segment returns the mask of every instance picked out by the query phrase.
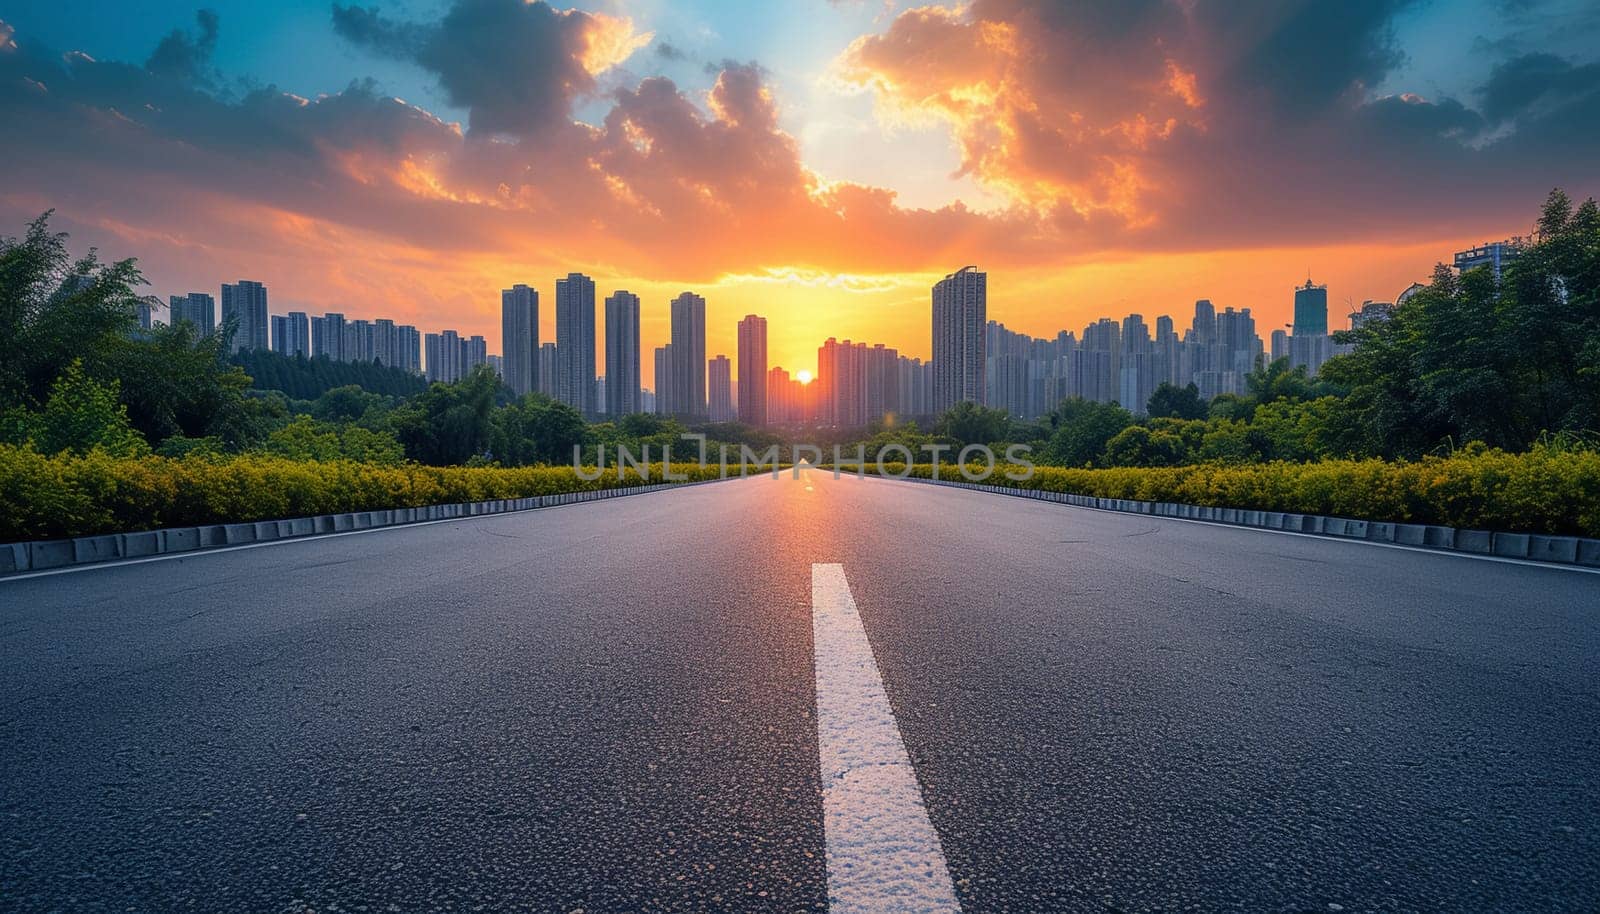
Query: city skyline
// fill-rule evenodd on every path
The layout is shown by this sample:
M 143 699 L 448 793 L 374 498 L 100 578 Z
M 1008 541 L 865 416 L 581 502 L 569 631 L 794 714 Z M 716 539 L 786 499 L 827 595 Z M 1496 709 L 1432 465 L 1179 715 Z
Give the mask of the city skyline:
M 0 113 L 33 126 L 0 150 L 10 187 L 0 190 L 0 220 L 16 227 L 53 206 L 59 227 L 106 252 L 134 252 L 157 290 L 214 288 L 215 277 L 266 276 L 283 311 L 346 312 L 498 339 L 497 292 L 515 280 L 579 272 L 642 297 L 643 374 L 670 321 L 655 305 L 691 288 L 707 299 L 708 350 L 732 353 L 740 315 L 768 315 L 771 364 L 805 366 L 826 337 L 895 340 L 902 353 L 924 358 L 921 305 L 926 288 L 958 264 L 979 261 L 997 276 L 988 306 L 1013 329 L 1039 336 L 1110 313 L 1178 314 L 1197 296 L 1254 312 L 1264 327 L 1291 322 L 1280 289 L 1309 270 L 1332 289 L 1334 313 L 1425 279 L 1438 251 L 1464 250 L 1529 230 L 1521 201 L 1561 184 L 1581 193 L 1595 185 L 1596 83 L 1581 4 L 1376 4 L 1351 16 L 1290 4 L 1248 29 L 1204 3 L 1184 18 L 1169 4 L 1119 5 L 1120 14 L 991 0 L 956 8 L 836 2 L 666 11 L 637 3 L 567 11 L 540 4 L 453 1 L 432 15 L 304 2 L 270 9 L 231 4 L 197 19 L 192 7 L 163 1 L 86 17 L 38 4 L 7 10 L 0 28 Z M 467 5 L 504 20 L 505 33 L 551 41 L 552 59 L 534 68 L 454 27 L 447 12 Z M 510 90 L 500 95 L 459 71 L 463 60 L 485 60 Z M 432 35 L 448 53 L 422 59 L 406 50 L 405 35 Z M 968 50 L 920 71 L 909 62 L 945 42 Z M 554 309 L 547 306 L 538 334 L 554 339 Z M 281 42 L 320 49 L 311 64 Z M 1091 130 L 1060 130 L 1071 111 Z
M 444 331 L 423 331 L 421 335 L 454 332 L 460 340 L 482 339 L 488 351 L 500 356 L 505 355 L 507 327 L 514 327 L 531 337 L 532 348 L 548 354 L 554 351 L 555 343 L 547 338 L 554 335 L 553 330 L 541 333 L 536 327 L 554 328 L 554 319 L 541 310 L 538 304 L 541 300 L 537 286 L 519 282 L 499 291 L 500 301 L 498 313 L 501 330 L 499 338 L 478 334 L 468 334 L 454 328 Z M 1285 294 L 1290 297 L 1290 304 L 1283 308 L 1291 318 L 1295 315 L 1294 309 L 1309 285 L 1323 293 L 1320 303 L 1326 310 L 1322 322 L 1307 328 L 1310 333 L 1331 333 L 1359 326 L 1364 306 L 1391 305 L 1419 283 L 1415 283 L 1384 299 L 1366 299 L 1359 303 L 1342 302 L 1337 305 L 1326 294 L 1327 286 L 1308 279 L 1299 284 L 1286 287 Z M 293 320 L 295 315 L 309 320 L 310 341 L 307 356 L 328 355 L 337 360 L 343 358 L 338 344 L 323 344 L 318 342 L 321 331 L 317 325 L 326 318 L 338 321 L 338 331 L 347 335 L 350 325 L 361 325 L 370 336 L 374 327 L 395 327 L 394 321 L 383 318 L 350 318 L 343 312 L 329 312 L 325 315 L 309 315 L 299 310 L 282 312 L 270 309 L 266 320 L 269 326 L 276 326 L 285 318 Z M 621 296 L 638 311 L 637 321 L 644 325 L 651 309 L 642 302 L 642 297 L 625 289 L 619 289 L 605 296 L 605 301 L 591 307 L 596 325 L 587 336 L 594 346 L 594 376 L 598 379 L 608 376 L 610 323 L 605 311 L 614 296 Z M 208 293 L 192 292 L 165 296 L 168 300 L 163 310 L 154 312 L 154 321 L 165 323 L 182 318 L 195 323 L 197 318 L 203 319 L 208 302 L 213 316 L 209 326 L 200 326 L 203 333 L 223 326 L 225 319 L 216 313 L 216 299 Z M 798 344 L 801 350 L 810 349 L 810 358 L 781 363 L 766 354 L 766 327 L 768 319 L 765 315 L 749 314 L 733 322 L 733 333 L 728 335 L 733 344 L 725 348 L 730 354 L 741 351 L 738 334 L 740 325 L 748 318 L 756 318 L 761 321 L 762 352 L 767 368 L 782 367 L 792 375 L 804 373 L 808 380 L 821 368 L 817 358 L 818 341 Z M 932 363 L 932 334 L 928 325 L 929 293 L 925 289 L 921 307 L 922 329 L 912 331 L 909 343 L 905 340 L 887 341 L 902 355 L 924 352 L 929 354 L 914 356 Z M 1508 259 L 1514 256 L 1515 245 L 1520 239 L 1484 243 L 1471 249 L 1455 253 L 1453 260 L 1457 270 L 1483 265 L 1493 265 L 1494 261 L 1474 258 L 1476 254 L 1490 250 L 1499 256 L 1504 249 L 1512 252 L 1503 255 Z M 653 387 L 642 382 L 643 377 L 653 377 L 654 355 L 647 361 L 643 360 L 642 352 L 663 348 L 650 346 L 648 337 L 637 339 L 640 363 L 632 367 L 641 380 L 641 389 L 653 393 L 657 392 Z M 1122 313 L 1156 321 L 1173 320 L 1186 316 L 1189 303 L 1184 303 L 1168 312 L 1132 311 Z M 667 317 L 669 325 L 673 305 L 684 296 L 690 296 L 701 309 L 709 310 L 710 304 L 706 297 L 692 292 L 682 292 L 660 307 L 661 316 Z M 587 284 L 585 291 L 598 297 L 598 290 L 604 287 L 590 277 L 574 273 L 549 281 L 552 289 L 575 279 Z M 520 389 L 510 374 L 502 374 L 508 385 L 519 394 L 534 391 L 546 392 L 559 400 L 558 387 L 545 391 L 534 377 L 527 389 Z M 541 372 L 559 374 L 559 364 L 540 365 L 539 352 L 529 351 L 535 375 Z M 1014 331 L 1016 326 L 1004 315 L 986 314 L 979 326 L 997 323 Z M 1050 337 L 1064 331 L 1073 332 L 1070 322 L 1063 321 L 1045 332 L 1035 334 L 1016 330 L 1029 336 Z M 258 280 L 243 280 L 265 300 L 269 299 L 271 283 Z M 1100 322 L 1122 319 L 1114 313 L 1103 313 L 1089 318 L 1085 324 L 1090 327 Z M 514 302 L 518 308 L 532 312 L 518 318 L 513 325 L 506 309 Z M 1276 332 L 1280 326 L 1286 333 L 1293 325 L 1293 319 L 1280 324 L 1260 324 L 1263 331 Z M 698 332 L 708 340 L 717 337 L 708 321 Z M 254 347 L 280 351 L 276 335 L 272 335 L 266 344 Z M 1252 311 L 1258 318 L 1261 312 L 1251 305 L 1237 310 L 1230 305 L 1226 310 Z M 947 280 L 963 271 L 958 271 L 931 285 L 935 291 Z M 427 365 L 423 362 L 414 367 L 417 373 L 424 373 Z M 407 325 L 398 329 L 418 333 L 417 327 Z M 1449 265 L 1452 260 L 1440 257 L 1436 262 L 1442 265 Z M 662 344 L 671 343 L 669 331 L 662 339 Z M 1211 299 L 1197 298 L 1191 301 L 1210 303 Z M 827 333 L 828 338 L 841 338 L 839 333 Z M 1347 312 L 1341 311 L 1347 304 L 1353 309 Z M 702 345 L 710 351 L 710 344 L 702 341 Z M 737 367 L 737 357 L 730 355 Z M 496 341 L 500 351 L 494 352 Z M 541 335 L 547 339 L 540 344 Z M 235 350 L 240 343 L 236 338 Z M 969 266 L 962 270 L 975 270 Z M 164 296 L 151 296 L 158 300 Z

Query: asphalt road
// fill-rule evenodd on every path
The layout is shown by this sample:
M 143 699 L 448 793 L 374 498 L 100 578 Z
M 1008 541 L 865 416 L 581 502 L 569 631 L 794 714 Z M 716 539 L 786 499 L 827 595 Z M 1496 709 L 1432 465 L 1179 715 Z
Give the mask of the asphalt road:
M 890 740 L 870 745 L 908 757 L 935 852 L 962 911 L 1209 911 L 1600 910 L 1600 576 L 1575 571 L 1088 510 L 954 489 L 811 473 L 800 480 L 752 479 L 554 509 L 322 538 L 0 582 L 0 911 L 819 911 L 829 909 L 830 868 L 852 846 L 825 802 L 818 754 L 855 724 L 831 697 L 820 716 L 818 694 L 870 696 L 877 675 L 841 693 L 851 643 L 876 659 Z M 845 627 L 814 652 L 813 604 L 822 565 L 843 566 L 826 591 Z

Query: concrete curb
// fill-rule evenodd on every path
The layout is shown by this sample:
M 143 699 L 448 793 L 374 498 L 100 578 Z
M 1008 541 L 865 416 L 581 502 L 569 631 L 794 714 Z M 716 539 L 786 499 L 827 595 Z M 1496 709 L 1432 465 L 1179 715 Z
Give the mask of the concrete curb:
M 96 563 L 116 559 L 154 556 L 250 543 L 426 522 L 524 511 L 683 488 L 724 481 L 713 479 L 679 483 L 661 483 L 522 498 L 357 512 L 242 523 L 217 524 L 90 536 L 59 540 L 0 544 L 0 579 L 3 575 Z
M 1577 537 L 1473 530 L 1431 525 L 1384 522 L 1325 516 L 1095 497 L 956 480 L 935 480 L 912 477 L 883 476 L 888 479 L 969 489 L 1102 510 L 1143 514 L 1350 539 L 1359 539 L 1432 549 L 1600 568 L 1600 540 Z

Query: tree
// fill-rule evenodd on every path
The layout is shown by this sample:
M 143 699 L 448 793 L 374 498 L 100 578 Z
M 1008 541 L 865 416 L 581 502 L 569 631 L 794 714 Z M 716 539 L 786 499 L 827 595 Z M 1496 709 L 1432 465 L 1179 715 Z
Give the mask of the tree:
M 1193 382 L 1181 388 L 1167 382 L 1162 382 L 1155 390 L 1147 403 L 1146 414 L 1152 418 L 1203 419 L 1208 415 L 1207 402 L 1200 397 L 1198 388 Z
M 1318 384 L 1310 379 L 1306 365 L 1291 367 L 1288 358 L 1280 358 L 1257 368 L 1245 376 L 1245 383 L 1249 396 L 1256 405 L 1271 403 L 1282 399 L 1301 400 L 1310 399 L 1318 394 Z
M 567 464 L 573 460 L 573 448 L 586 443 L 588 429 L 581 415 L 576 409 L 542 394 L 531 393 L 510 404 L 494 411 L 491 422 L 490 451 L 494 458 L 506 465 L 546 464 L 551 465 Z M 607 462 L 615 462 L 614 453 Z
M 119 402 L 116 382 L 102 384 L 87 376 L 78 361 L 73 361 L 56 381 L 43 410 L 25 419 L 27 436 L 41 453 L 52 454 L 67 451 L 80 455 L 96 449 L 118 456 L 133 456 L 150 453 L 148 443 L 129 424 L 126 407 Z
M 73 360 L 82 358 L 91 369 L 99 352 L 138 327 L 138 305 L 145 300 L 134 290 L 145 282 L 132 259 L 101 265 L 94 250 L 73 262 L 66 245 L 67 235 L 48 231 L 49 211 L 29 224 L 24 238 L 0 237 L 0 406 L 37 407 L 47 399 L 56 380 Z
M 934 434 L 947 438 L 958 448 L 973 444 L 988 444 L 1005 440 L 1010 427 L 1009 414 L 1003 409 L 993 409 L 968 401 L 957 402 L 939 417 L 934 430 Z
M 1131 426 L 1114 435 L 1107 443 L 1101 462 L 1104 466 L 1117 467 L 1140 467 L 1173 466 L 1187 462 L 1188 452 L 1183 440 L 1176 435 L 1162 431 L 1154 431 L 1142 426 Z
M 119 381 L 122 401 L 127 405 L 130 422 L 154 445 L 173 435 L 192 437 L 216 436 L 239 448 L 258 441 L 263 432 L 255 420 L 260 415 L 244 398 L 251 379 L 237 367 L 225 363 L 224 340 L 218 335 L 199 336 L 187 321 L 176 327 L 156 327 L 135 337 L 125 335 L 108 341 L 86 359 L 86 367 L 99 379 Z
M 484 453 L 488 448 L 495 397 L 501 385 L 497 376 L 486 366 L 479 366 L 467 378 L 452 384 L 436 383 L 393 414 L 392 424 L 410 459 L 429 465 L 458 465 Z
M 1565 194 L 1555 190 L 1543 206 L 1537 240 L 1506 267 L 1499 282 L 1487 267 L 1459 275 L 1441 263 L 1430 285 L 1395 309 L 1390 318 L 1345 335 L 1356 348 L 1324 365 L 1323 375 L 1347 388 L 1341 432 L 1350 448 L 1387 456 L 1416 456 L 1433 450 L 1440 442 L 1480 440 L 1491 446 L 1514 450 L 1524 449 L 1546 432 L 1590 432 L 1600 427 L 1600 210 L 1591 199 L 1574 209 Z
M 1072 398 L 1062 402 L 1048 418 L 1053 431 L 1042 457 L 1044 463 L 1062 466 L 1078 467 L 1090 465 L 1101 457 L 1109 440 L 1123 430 L 1134 424 L 1134 418 L 1130 412 L 1117 405 Z

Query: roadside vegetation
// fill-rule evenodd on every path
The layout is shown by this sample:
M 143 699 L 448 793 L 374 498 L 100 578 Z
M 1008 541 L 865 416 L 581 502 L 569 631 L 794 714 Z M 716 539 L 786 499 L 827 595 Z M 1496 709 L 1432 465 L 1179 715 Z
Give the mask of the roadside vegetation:
M 1459 276 L 1441 264 L 1429 285 L 1383 320 L 1338 336 L 1354 350 L 1329 361 L 1316 379 L 1282 361 L 1260 366 L 1246 378 L 1246 393 L 1203 400 L 1194 386 L 1158 388 L 1139 415 L 1119 405 L 1068 399 L 1034 422 L 965 402 L 937 417 L 898 417 L 869 429 L 761 429 L 730 423 L 687 425 L 669 417 L 637 414 L 591 424 L 573 409 L 539 394 L 515 397 L 487 367 L 454 384 L 428 384 L 396 368 L 252 352 L 229 355 L 230 326 L 202 337 L 190 325 L 138 327 L 141 306 L 163 315 L 133 260 L 103 263 L 93 251 L 76 259 L 43 215 L 20 238 L 0 238 L 0 516 L 0 539 L 416 505 L 586 488 L 569 466 L 576 447 L 590 464 L 622 446 L 653 461 L 696 459 L 698 447 L 680 436 L 700 433 L 713 464 L 721 444 L 792 459 L 789 444 L 802 443 L 872 460 L 900 445 L 922 460 L 925 446 L 1028 445 L 1039 470 L 1032 485 L 1085 494 L 1508 529 L 1599 534 L 1600 484 L 1600 210 L 1555 191 L 1542 207 L 1535 243 L 1496 280 L 1486 269 Z

